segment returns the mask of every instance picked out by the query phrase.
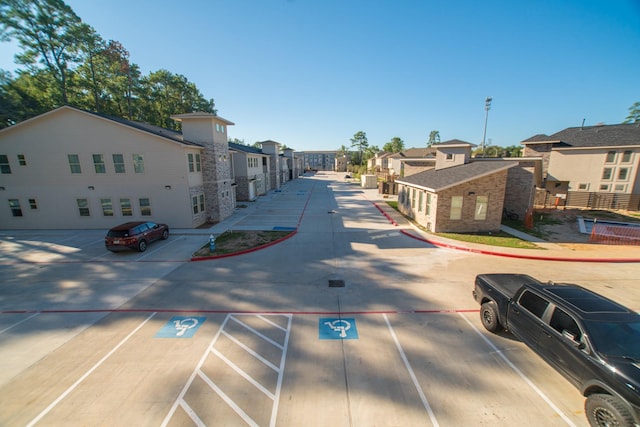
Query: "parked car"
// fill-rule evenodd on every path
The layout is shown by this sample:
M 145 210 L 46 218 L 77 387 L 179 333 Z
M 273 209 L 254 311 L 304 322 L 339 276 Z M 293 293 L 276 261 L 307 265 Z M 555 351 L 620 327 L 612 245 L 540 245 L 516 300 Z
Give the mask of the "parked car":
M 167 239 L 169 235 L 169 229 L 168 225 L 151 222 L 137 221 L 139 222 L 128 222 L 114 227 L 109 230 L 105 238 L 105 245 L 107 249 L 113 252 L 130 249 L 138 250 L 143 253 L 147 248 L 148 244 L 156 240 L 163 239 Z
M 473 297 L 481 305 L 480 318 L 485 328 L 493 333 L 505 328 L 532 349 L 576 387 L 586 397 L 585 412 L 591 426 L 606 427 L 611 426 L 630 427 L 640 425 L 640 315 L 626 307 L 577 285 L 569 284 L 543 283 L 529 276 L 520 274 L 482 274 L 476 276 Z

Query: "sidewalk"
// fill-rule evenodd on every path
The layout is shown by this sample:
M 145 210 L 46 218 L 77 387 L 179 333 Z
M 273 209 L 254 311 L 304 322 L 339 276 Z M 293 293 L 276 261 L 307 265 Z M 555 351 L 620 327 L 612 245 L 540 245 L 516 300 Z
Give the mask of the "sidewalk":
M 402 233 L 410 237 L 441 247 L 489 255 L 527 259 L 554 261 L 587 262 L 630 263 L 640 262 L 640 247 L 636 246 L 603 245 L 597 244 L 577 244 L 565 245 L 547 242 L 535 237 L 502 225 L 502 230 L 521 239 L 533 242 L 542 249 L 538 250 L 510 248 L 469 243 L 446 238 L 421 230 L 383 200 L 376 197 L 372 199 L 368 197 L 376 206 L 392 223 L 400 228 Z

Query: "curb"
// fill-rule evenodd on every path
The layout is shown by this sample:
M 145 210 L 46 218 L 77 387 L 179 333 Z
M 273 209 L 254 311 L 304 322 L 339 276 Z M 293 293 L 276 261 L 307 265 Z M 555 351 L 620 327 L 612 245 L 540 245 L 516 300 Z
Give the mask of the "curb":
M 292 237 L 297 233 L 297 229 L 286 236 L 263 245 L 240 251 L 226 254 L 214 255 L 202 257 L 191 257 L 190 261 L 193 262 L 203 261 L 236 256 L 253 252 L 275 245 Z
M 431 244 L 438 247 L 446 248 L 473 253 L 495 256 L 523 259 L 547 261 L 570 262 L 614 263 L 640 263 L 640 259 L 636 258 L 599 258 L 577 257 L 565 257 L 543 256 L 520 254 L 515 254 L 504 252 L 483 249 L 479 249 L 432 240 L 423 237 L 417 236 L 405 230 L 400 230 L 401 233 L 411 238 Z M 375 202 L 372 202 L 376 207 L 390 222 L 393 226 L 398 226 L 398 223 Z

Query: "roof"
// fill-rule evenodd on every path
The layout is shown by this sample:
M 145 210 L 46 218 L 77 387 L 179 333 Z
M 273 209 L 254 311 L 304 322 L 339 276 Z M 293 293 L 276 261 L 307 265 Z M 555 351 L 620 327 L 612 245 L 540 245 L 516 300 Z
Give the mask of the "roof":
M 400 179 L 396 179 L 396 182 L 424 188 L 430 191 L 437 192 L 489 175 L 508 169 L 517 165 L 518 161 L 501 160 L 474 162 L 469 163 L 437 170 L 432 169 L 422 172 Z
M 411 148 L 398 153 L 394 153 L 392 157 L 397 158 L 414 159 L 431 158 L 435 158 L 436 150 L 433 148 Z
M 579 127 L 570 127 L 549 136 L 542 134 L 536 135 L 521 142 L 521 144 L 551 143 L 557 146 L 562 146 L 570 148 L 625 146 L 631 146 L 640 145 L 640 123 L 633 123 L 631 124 L 603 125 Z
M 170 117 L 175 120 L 180 121 L 184 119 L 209 119 L 214 118 L 222 122 L 227 125 L 234 125 L 236 124 L 215 114 L 207 112 L 193 112 L 189 113 L 174 115 Z
M 265 155 L 262 151 L 261 149 L 255 147 L 229 142 L 229 149 L 231 149 L 237 151 L 253 154 Z
M 446 141 L 432 144 L 432 147 L 455 146 L 469 146 L 474 147 L 477 145 L 468 142 L 456 139 Z

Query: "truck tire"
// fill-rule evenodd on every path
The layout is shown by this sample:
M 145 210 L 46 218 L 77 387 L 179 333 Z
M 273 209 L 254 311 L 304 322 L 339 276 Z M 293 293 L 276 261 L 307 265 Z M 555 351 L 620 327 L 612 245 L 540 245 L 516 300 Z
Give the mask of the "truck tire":
M 482 303 L 481 307 L 480 314 L 481 321 L 483 325 L 488 331 L 492 332 L 496 332 L 502 328 L 499 321 L 499 316 L 496 304 L 492 301 Z
M 618 398 L 607 394 L 593 394 L 588 397 L 585 402 L 585 412 L 589 422 L 592 427 L 606 427 L 610 426 L 633 427 L 634 423 L 633 417 L 628 410 Z

